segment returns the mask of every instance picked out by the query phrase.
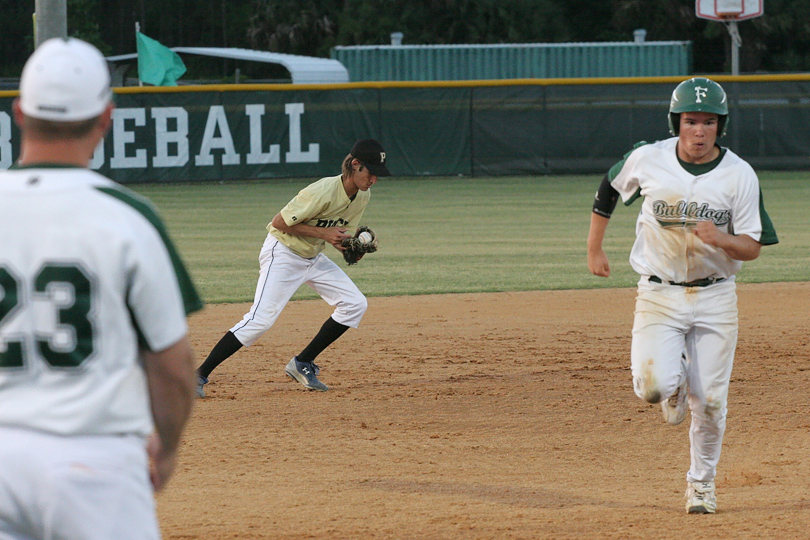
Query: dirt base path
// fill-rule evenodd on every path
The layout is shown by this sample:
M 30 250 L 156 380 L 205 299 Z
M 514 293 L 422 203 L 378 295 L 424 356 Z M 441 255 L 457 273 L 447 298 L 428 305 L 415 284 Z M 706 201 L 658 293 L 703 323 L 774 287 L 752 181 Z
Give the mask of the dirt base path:
M 688 421 L 675 427 L 663 423 L 659 406 L 644 403 L 633 395 L 629 367 L 630 335 L 635 289 L 373 298 L 360 330 L 351 330 L 318 359 L 328 393 L 309 392 L 283 375 L 286 362 L 305 345 L 332 311 L 322 300 L 291 302 L 274 328 L 252 347 L 239 352 L 212 374 L 207 400 L 198 400 L 175 477 L 157 499 L 164 539 L 499 539 L 634 538 L 773 539 L 808 538 L 810 519 L 810 333 L 808 329 L 809 283 L 739 285 L 740 337 L 731 387 L 728 426 L 717 478 L 719 512 L 713 516 L 688 516 L 683 509 L 684 477 L 689 466 Z M 213 305 L 191 318 L 192 340 L 201 359 L 247 308 L 247 304 Z

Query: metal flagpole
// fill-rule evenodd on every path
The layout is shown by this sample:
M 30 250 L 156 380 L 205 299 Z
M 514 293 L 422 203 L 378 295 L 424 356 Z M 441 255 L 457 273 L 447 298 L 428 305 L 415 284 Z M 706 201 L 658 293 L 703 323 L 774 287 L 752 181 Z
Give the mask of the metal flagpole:
M 135 22 L 136 40 L 136 54 L 137 52 L 137 33 L 140 33 L 140 25 L 138 21 Z M 143 86 L 143 82 L 140 77 L 140 70 L 138 70 L 138 72 L 139 86 L 142 87 Z M 137 60 L 139 64 L 140 58 L 138 56 Z

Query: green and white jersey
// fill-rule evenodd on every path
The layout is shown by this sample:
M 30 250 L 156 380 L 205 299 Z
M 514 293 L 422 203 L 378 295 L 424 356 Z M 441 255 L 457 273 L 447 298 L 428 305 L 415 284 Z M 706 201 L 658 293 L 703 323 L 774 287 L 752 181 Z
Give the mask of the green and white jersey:
M 0 173 L 0 425 L 21 427 L 62 435 L 150 434 L 153 428 L 145 375 L 138 348 L 161 351 L 180 341 L 187 333 L 186 314 L 201 308 L 202 303 L 153 206 L 147 200 L 96 173 L 85 169 L 44 166 L 14 169 Z
M 726 278 L 733 276 L 740 270 L 742 263 L 729 257 L 724 250 L 703 243 L 693 232 L 696 222 L 711 219 L 721 231 L 737 235 L 747 235 L 764 245 L 778 243 L 778 238 L 763 205 L 758 179 L 751 166 L 725 147 L 717 163 L 685 167 L 676 155 L 677 136 L 656 143 L 638 145 L 608 172 L 608 178 L 627 206 L 639 197 L 644 197 L 636 226 L 636 239 L 630 255 L 631 267 L 641 275 L 654 275 L 667 281 L 688 282 L 709 277 Z
M 358 192 L 352 200 L 348 197 L 342 182 L 342 175 L 332 177 L 327 177 L 311 184 L 299 192 L 279 213 L 289 227 L 302 222 L 317 227 L 346 227 L 351 234 L 357 227 L 370 198 L 370 190 Z M 313 258 L 323 251 L 326 241 L 316 238 L 291 235 L 278 230 L 269 223 L 267 230 L 283 244 L 299 255 L 305 258 Z

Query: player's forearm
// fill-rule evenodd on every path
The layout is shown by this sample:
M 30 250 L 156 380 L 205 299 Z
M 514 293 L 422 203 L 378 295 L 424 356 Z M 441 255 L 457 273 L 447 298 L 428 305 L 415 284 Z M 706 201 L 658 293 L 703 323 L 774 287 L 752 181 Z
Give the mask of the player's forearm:
M 326 240 L 326 228 L 315 227 L 305 223 L 299 223 L 291 226 L 286 223 L 280 213 L 272 219 L 272 225 L 277 229 L 285 233 L 295 236 L 299 236 L 316 238 Z
M 604 238 L 610 219 L 592 211 L 589 232 L 587 243 L 588 251 L 589 253 L 596 252 L 601 252 Z
M 184 428 L 191 414 L 194 401 L 195 387 L 194 357 L 187 338 L 183 338 L 176 344 L 161 352 L 142 351 L 148 383 L 152 412 L 156 431 L 160 439 L 162 450 L 167 453 L 176 452 Z
M 752 238 L 746 235 L 734 235 L 726 233 L 722 233 L 721 238 L 717 246 L 724 250 L 732 259 L 743 261 L 749 261 L 754 260 L 759 257 L 761 244 Z
M 287 232 L 291 235 L 315 238 L 328 241 L 328 228 L 315 227 L 307 224 L 299 224 L 290 228 Z
M 741 261 L 748 261 L 756 259 L 760 254 L 761 244 L 749 236 L 744 234 L 740 235 L 735 235 L 721 231 L 717 227 L 713 222 L 709 220 L 701 221 L 695 224 L 694 234 L 700 238 L 703 242 L 714 247 L 724 250 L 727 255 L 733 259 Z
M 606 229 L 609 222 L 609 218 L 595 213 L 592 213 L 591 222 L 588 239 L 587 257 L 589 270 L 592 274 L 603 277 L 610 277 L 610 268 L 608 259 L 602 247 Z

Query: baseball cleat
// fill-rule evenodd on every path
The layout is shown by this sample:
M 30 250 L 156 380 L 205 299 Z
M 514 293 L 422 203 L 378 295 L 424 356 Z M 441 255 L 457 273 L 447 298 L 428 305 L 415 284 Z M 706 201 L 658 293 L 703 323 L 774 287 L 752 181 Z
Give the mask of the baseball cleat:
M 297 357 L 293 357 L 285 368 L 285 373 L 289 376 L 309 389 L 321 391 L 327 391 L 328 387 L 318 380 L 317 376 L 319 372 L 319 367 L 312 362 L 302 362 L 298 361 Z
M 715 483 L 712 481 L 708 482 L 688 482 L 688 486 L 686 492 L 686 512 L 689 514 L 714 514 L 716 511 L 716 504 Z
M 674 394 L 665 400 L 661 402 L 663 416 L 666 422 L 673 425 L 678 425 L 685 419 L 688 408 L 688 385 L 686 381 L 679 387 Z
M 209 382 L 208 378 L 204 377 L 200 375 L 197 375 L 196 398 L 205 398 L 206 396 L 203 386 Z

